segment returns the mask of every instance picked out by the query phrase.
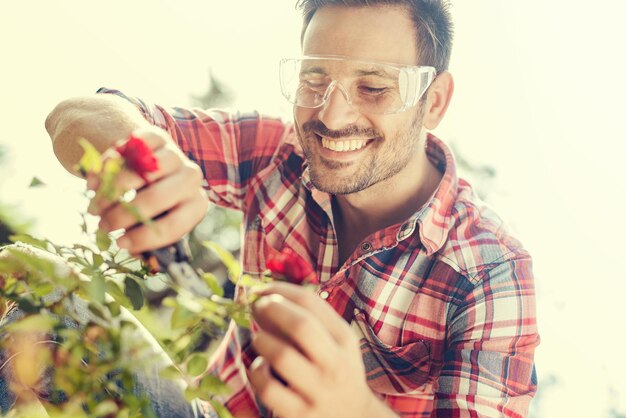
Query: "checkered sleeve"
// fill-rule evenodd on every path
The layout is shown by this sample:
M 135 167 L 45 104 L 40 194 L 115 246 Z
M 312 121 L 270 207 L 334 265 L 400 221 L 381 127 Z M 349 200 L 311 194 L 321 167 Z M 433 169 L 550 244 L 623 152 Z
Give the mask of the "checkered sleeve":
M 279 119 L 262 116 L 256 112 L 244 113 L 230 113 L 224 110 L 174 107 L 167 108 L 147 102 L 139 98 L 128 96 L 116 89 L 99 88 L 98 93 L 114 94 L 127 100 L 137 107 L 145 119 L 151 124 L 159 127 L 168 132 L 186 156 L 199 165 L 203 172 L 208 196 L 211 201 L 221 206 L 242 210 L 249 186 L 259 172 L 268 167 L 282 151 L 287 152 L 292 149 L 291 145 L 283 146 L 287 139 L 292 139 L 292 128 Z
M 467 288 L 466 296 L 450 311 L 448 335 L 448 345 L 437 387 L 433 417 L 523 417 L 527 415 L 529 404 L 536 391 L 537 385 L 533 358 L 535 347 L 540 343 L 536 325 L 535 296 L 530 256 L 523 255 L 487 268 L 483 276 L 471 281 L 466 279 L 459 285 Z
M 216 351 L 213 353 L 207 373 L 215 375 L 228 385 L 230 392 L 212 398 L 222 405 L 234 416 L 256 417 L 261 416 L 263 411 L 262 406 L 257 404 L 256 399 L 248 379 L 247 371 L 256 356 L 251 347 L 249 331 L 239 328 L 233 321 Z M 212 418 L 216 416 L 216 412 L 209 402 L 199 401 L 203 417 Z

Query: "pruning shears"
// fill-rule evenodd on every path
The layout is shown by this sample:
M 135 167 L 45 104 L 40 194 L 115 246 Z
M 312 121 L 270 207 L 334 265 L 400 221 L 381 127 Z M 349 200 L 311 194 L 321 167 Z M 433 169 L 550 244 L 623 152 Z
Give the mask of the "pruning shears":
M 191 253 L 186 240 L 182 239 L 177 242 L 168 246 L 155 250 L 148 251 L 142 255 L 152 273 L 163 272 L 167 273 L 178 286 L 187 290 L 196 296 L 209 298 L 212 294 L 210 288 L 201 278 L 191 265 Z

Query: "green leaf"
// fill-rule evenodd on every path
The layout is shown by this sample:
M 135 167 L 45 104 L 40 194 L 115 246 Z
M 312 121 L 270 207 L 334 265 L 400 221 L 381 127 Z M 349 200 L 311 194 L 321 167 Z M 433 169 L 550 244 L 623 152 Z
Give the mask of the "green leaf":
M 117 159 L 111 159 L 107 160 L 103 168 L 103 171 L 100 177 L 100 185 L 96 193 L 96 196 L 103 196 L 111 201 L 117 201 L 123 193 L 123 192 L 117 189 L 115 185 L 115 178 L 122 168 L 123 162 L 121 158 Z
M 230 393 L 231 389 L 228 385 L 220 380 L 216 375 L 209 374 L 200 379 L 199 387 L 203 390 L 213 395 L 226 395 Z
M 198 388 L 188 387 L 184 389 L 184 396 L 187 401 L 190 402 L 194 401 L 196 399 L 200 398 L 203 394 Z
M 82 156 L 78 164 L 78 171 L 85 173 L 90 173 L 99 174 L 102 170 L 102 161 L 101 156 L 98 150 L 86 139 L 82 137 L 78 139 L 79 143 L 84 151 Z
M 54 326 L 58 321 L 50 316 L 39 314 L 27 316 L 21 319 L 16 322 L 9 324 L 6 328 L 11 332 L 15 331 L 26 332 L 31 332 L 42 333 L 49 332 Z
M 187 370 L 188 374 L 194 377 L 198 376 L 206 371 L 208 364 L 208 362 L 205 354 L 196 353 L 191 356 L 187 363 Z
M 232 318 L 239 327 L 247 329 L 250 329 L 251 325 L 251 322 L 249 316 L 247 316 L 240 312 L 238 312 L 232 316 Z
M 116 403 L 111 399 L 107 399 L 98 403 L 96 407 L 93 412 L 95 416 L 106 416 L 113 415 L 117 416 L 116 412 L 118 411 L 118 407 Z
M 94 266 L 97 267 L 101 266 L 104 262 L 104 259 L 102 255 L 97 253 L 93 253 L 92 256 Z
M 104 231 L 100 230 L 97 230 L 96 235 L 96 244 L 99 250 L 102 251 L 107 251 L 111 247 L 112 241 L 108 233 Z
M 224 293 L 224 288 L 220 285 L 219 281 L 215 275 L 211 273 L 207 272 L 208 273 L 203 273 L 201 277 L 209 287 L 213 295 L 214 294 L 220 296 L 218 297 L 223 297 Z
M 100 304 L 104 303 L 105 295 L 105 281 L 103 276 L 99 274 L 95 274 L 91 276 L 91 280 L 87 285 L 87 291 L 90 299 Z
M 191 342 L 191 335 L 182 335 L 181 337 L 173 341 L 170 347 L 172 352 L 174 352 L 179 361 L 183 361 L 186 356 L 185 351 Z
M 233 418 L 232 414 L 230 413 L 228 409 L 217 401 L 211 399 L 209 401 L 212 406 L 217 414 L 219 418 Z
M 10 254 L 14 261 L 24 267 L 20 270 L 34 273 L 28 278 L 31 280 L 42 280 L 42 277 L 51 278 L 56 278 L 57 265 L 51 260 L 43 258 L 36 254 L 31 254 L 16 248 L 7 248 L 6 251 Z
M 121 309 L 120 304 L 116 301 L 112 301 L 108 303 L 107 304 L 108 307 L 112 317 L 116 317 L 120 315 L 121 311 Z
M 51 293 L 54 289 L 54 285 L 53 284 L 48 282 L 38 284 L 34 284 L 31 288 L 35 295 L 40 298 Z
M 30 235 L 26 234 L 16 234 L 9 237 L 12 242 L 21 242 L 46 250 L 48 249 L 48 241 L 35 238 Z
M 189 326 L 195 323 L 198 319 L 197 314 L 178 304 L 172 313 L 171 322 L 171 327 L 175 329 L 184 328 Z
M 88 307 L 89 311 L 91 312 L 99 318 L 103 319 L 104 320 L 108 320 L 108 318 L 104 310 L 101 305 L 98 304 L 93 302 L 89 302 Z
M 173 380 L 180 379 L 182 375 L 181 371 L 175 366 L 174 365 L 170 365 L 165 368 L 161 370 L 159 374 L 161 378 L 168 380 Z
M 168 296 L 163 299 L 161 304 L 163 305 L 161 306 L 172 308 L 176 308 L 178 305 L 175 298 Z
M 247 274 L 243 274 L 239 280 L 238 285 L 239 286 L 243 287 L 250 288 L 258 286 L 261 286 L 265 284 L 262 280 L 257 279 Z
M 129 276 L 126 276 L 124 281 L 125 287 L 124 293 L 130 300 L 134 309 L 137 310 L 141 309 L 144 303 L 144 297 L 143 290 L 137 281 Z
M 106 290 L 108 294 L 112 296 L 115 300 L 117 302 L 126 308 L 130 308 L 131 304 L 130 300 L 125 294 L 117 283 L 113 281 L 109 280 L 110 281 L 106 281 Z
M 233 256 L 233 254 L 219 246 L 217 243 L 208 241 L 203 242 L 203 246 L 215 252 L 227 269 L 229 273 L 229 277 L 232 282 L 237 283 L 241 275 L 241 267 L 238 260 Z
M 83 258 L 75 256 L 74 256 L 67 258 L 67 261 L 71 263 L 78 264 L 83 267 L 87 267 L 88 265 L 87 261 Z
M 43 181 L 36 177 L 33 177 L 30 184 L 29 183 L 29 188 L 37 187 L 46 185 Z
M 88 227 L 85 215 L 81 213 L 81 218 L 82 220 L 80 224 L 81 229 L 82 233 L 87 234 L 88 232 Z M 90 204 L 91 206 L 91 203 Z

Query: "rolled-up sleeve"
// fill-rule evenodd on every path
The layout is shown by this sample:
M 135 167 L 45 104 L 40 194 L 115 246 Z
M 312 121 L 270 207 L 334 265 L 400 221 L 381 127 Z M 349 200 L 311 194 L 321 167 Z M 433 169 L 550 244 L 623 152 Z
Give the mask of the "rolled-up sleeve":
M 295 148 L 293 125 L 285 123 L 278 118 L 263 116 L 256 112 L 242 113 L 237 112 L 231 113 L 224 110 L 174 107 L 168 108 L 147 102 L 139 98 L 129 96 L 115 89 L 100 88 L 96 93 L 105 94 L 114 94 L 127 100 L 135 106 L 149 123 L 168 132 L 186 156 L 199 165 L 203 172 L 208 196 L 210 200 L 221 206 L 243 210 L 248 187 L 263 170 L 272 168 L 274 162 L 281 157 L 286 158 Z

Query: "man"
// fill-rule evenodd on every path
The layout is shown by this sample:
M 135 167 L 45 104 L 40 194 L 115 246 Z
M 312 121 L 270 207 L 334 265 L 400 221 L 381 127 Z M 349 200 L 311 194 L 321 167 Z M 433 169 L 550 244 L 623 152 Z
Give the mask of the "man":
M 46 122 L 58 159 L 70 170 L 80 153 L 75 139 L 86 136 L 102 151 L 133 131 L 153 147 L 162 169 L 148 177 L 149 185 L 131 172 L 120 176 L 121 187 L 139 189 L 134 203 L 146 217 L 167 213 L 156 221 L 157 229 L 135 224 L 134 218 L 117 205 L 98 201 L 93 212 L 101 216 L 100 227 L 106 230 L 126 229 L 118 244 L 135 254 L 175 242 L 199 221 L 207 208 L 206 197 L 218 204 L 244 211 L 245 237 L 242 255 L 243 270 L 253 274 L 264 271 L 266 257 L 286 247 L 300 253 L 315 269 L 321 281 L 317 295 L 287 283 L 268 287 L 252 312 L 259 326 L 250 345 L 232 325 L 211 367 L 234 389 L 223 402 L 237 416 L 328 417 L 524 416 L 537 387 L 532 357 L 539 340 L 536 328 L 533 280 L 530 257 L 518 241 L 508 235 L 497 217 L 476 199 L 469 184 L 456 176 L 454 160 L 447 146 L 427 131 L 436 128 L 444 116 L 453 92 L 453 78 L 447 71 L 452 33 L 447 4 L 436 0 L 300 0 L 305 20 L 302 35 L 303 58 L 282 60 L 280 70 L 282 94 L 294 104 L 294 125 L 255 115 L 231 115 L 224 112 L 161 108 L 104 88 L 98 96 L 65 100 L 52 111 Z

